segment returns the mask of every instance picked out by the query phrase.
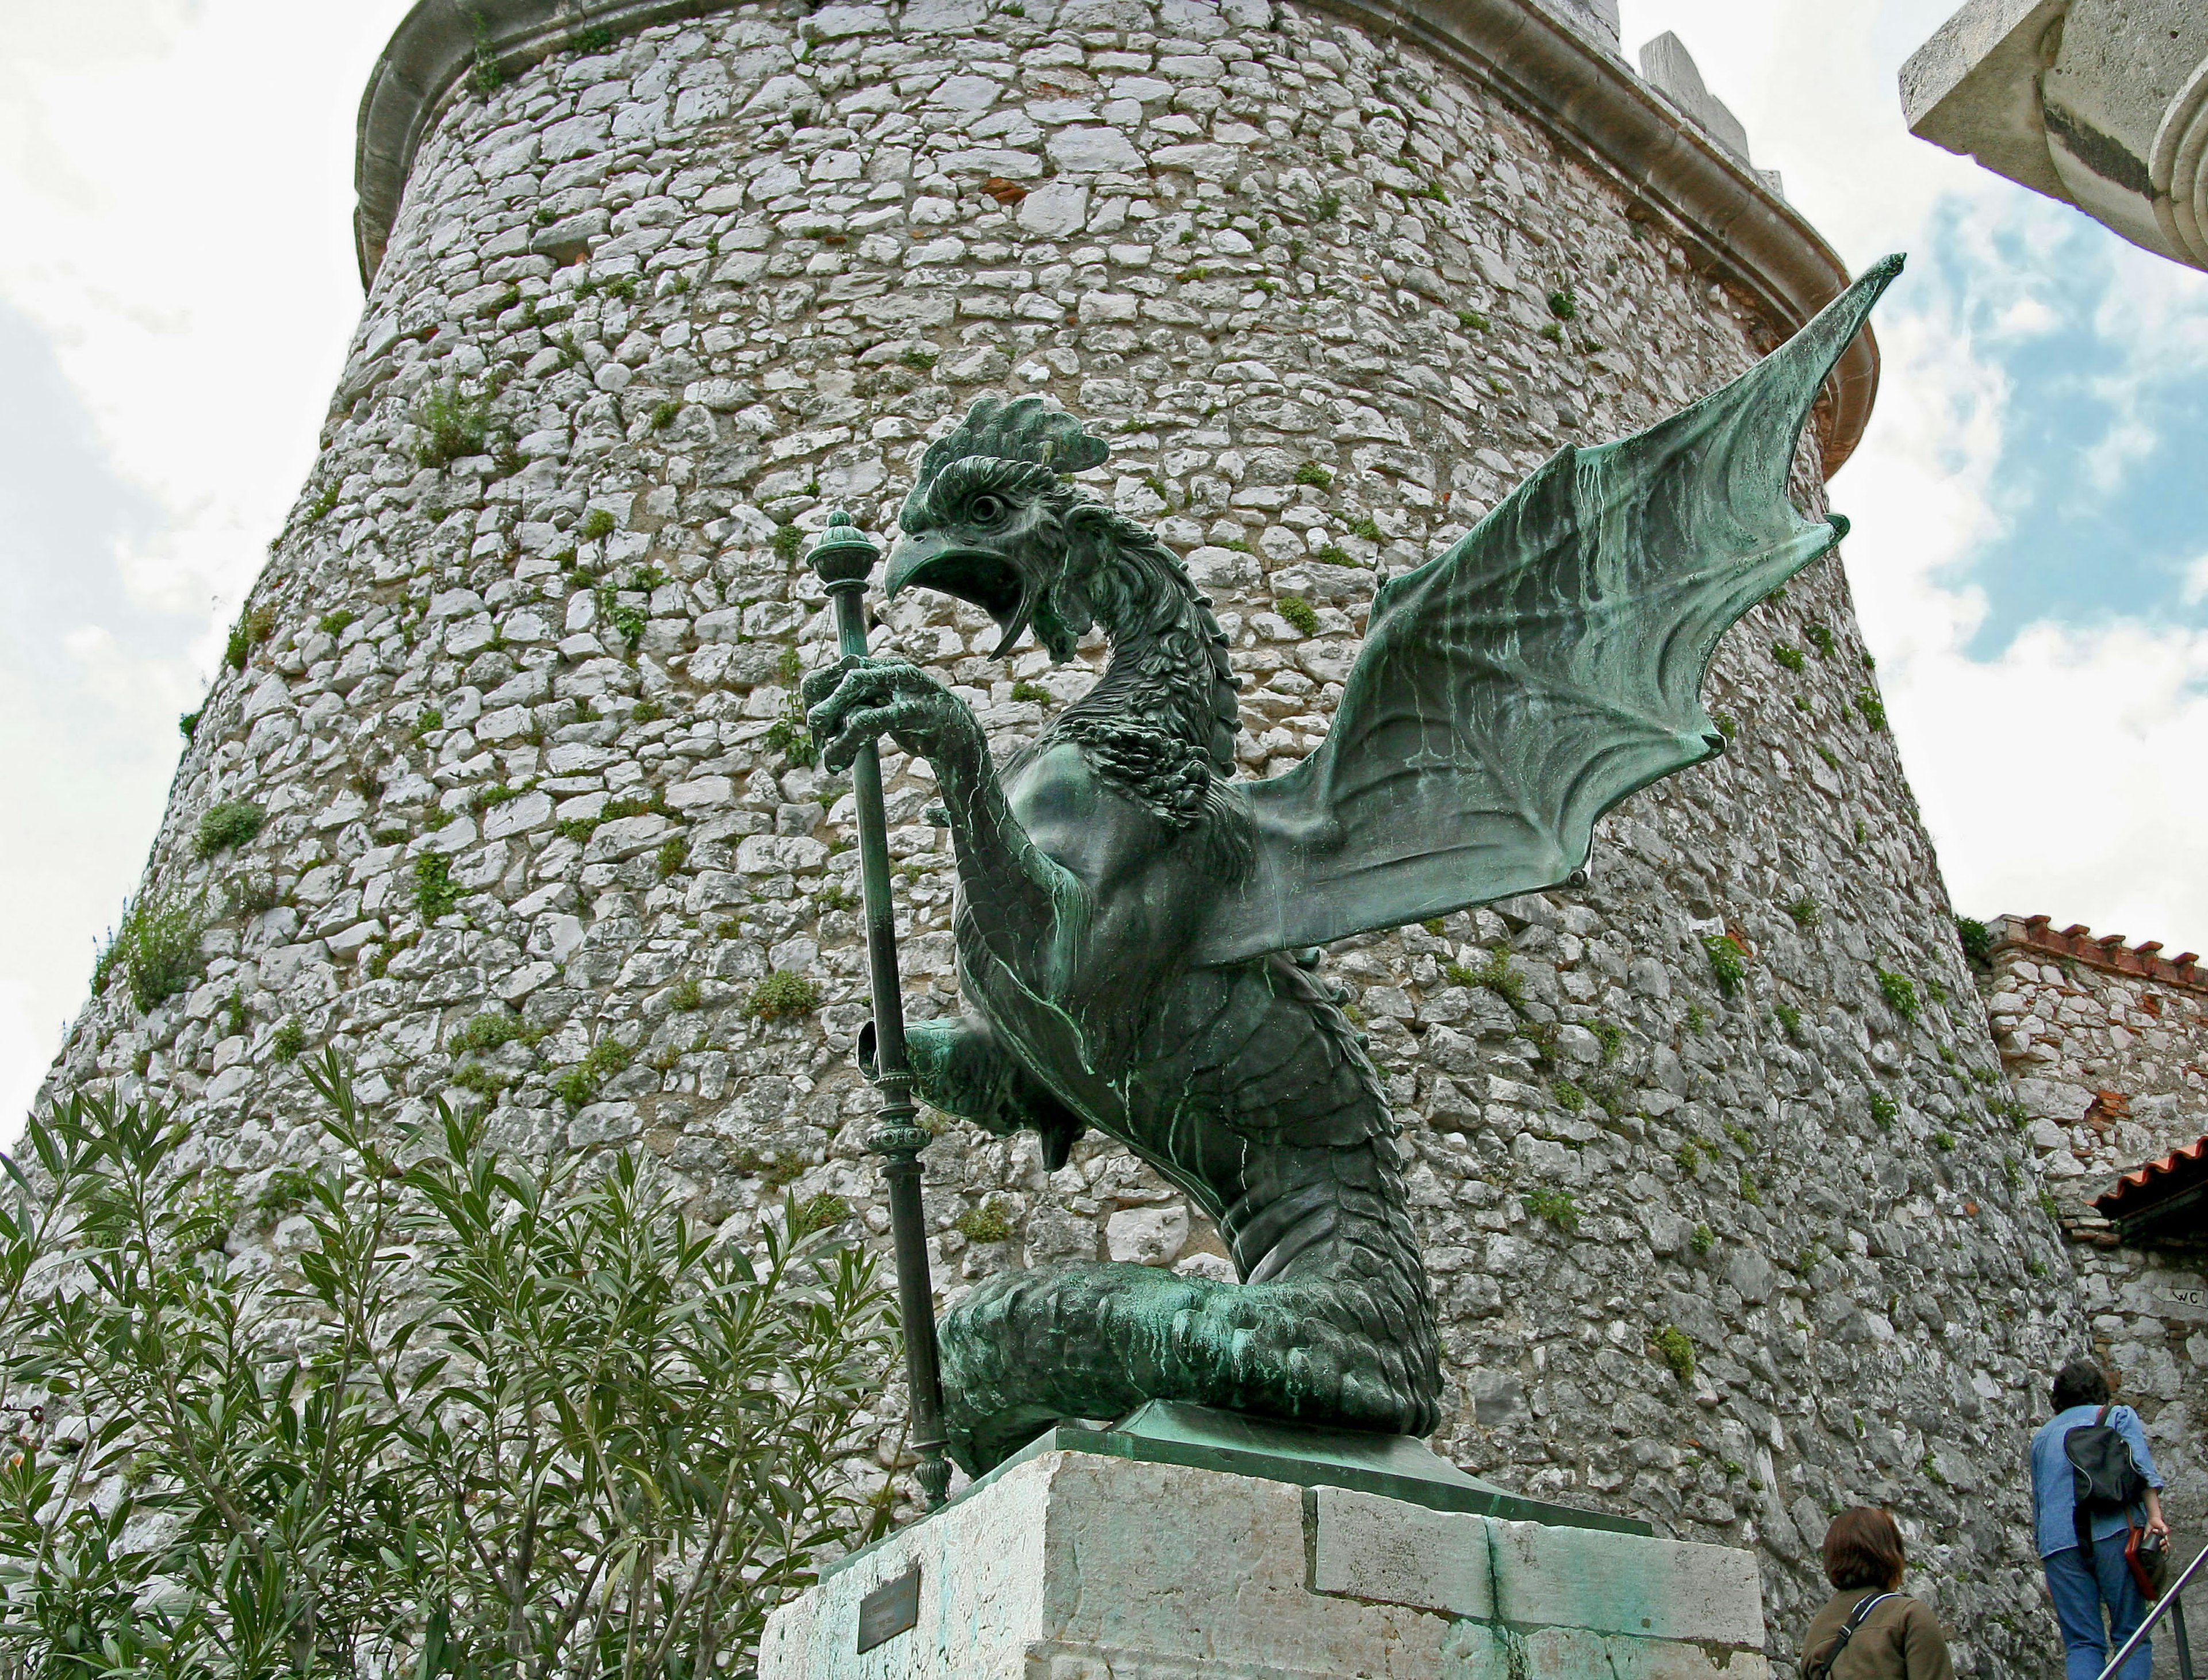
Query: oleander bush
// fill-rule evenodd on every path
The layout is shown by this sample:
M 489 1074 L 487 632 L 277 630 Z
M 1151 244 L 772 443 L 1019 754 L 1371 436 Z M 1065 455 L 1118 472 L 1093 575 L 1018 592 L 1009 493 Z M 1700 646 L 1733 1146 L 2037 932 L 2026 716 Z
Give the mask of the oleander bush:
M 830 1222 L 790 1215 L 745 1243 L 691 1225 L 635 1154 L 570 1159 L 545 1172 L 490 1148 L 477 1119 L 440 1105 L 417 1133 L 394 1135 L 361 1111 L 333 1053 L 308 1070 L 327 1108 L 319 1161 L 284 1167 L 283 1202 L 305 1214 L 312 1235 L 284 1260 L 233 1252 L 241 1197 L 225 1174 L 193 1162 L 183 1124 L 160 1105 L 77 1094 L 32 1119 L 0 1214 L 0 1419 L 15 1437 L 0 1455 L 0 1676 L 10 1680 L 103 1680 L 123 1673 L 225 1680 L 287 1676 L 681 1680 L 747 1674 L 766 1613 L 813 1578 L 817 1564 L 885 1531 L 897 1449 L 876 1404 L 895 1345 L 894 1314 L 872 1262 Z

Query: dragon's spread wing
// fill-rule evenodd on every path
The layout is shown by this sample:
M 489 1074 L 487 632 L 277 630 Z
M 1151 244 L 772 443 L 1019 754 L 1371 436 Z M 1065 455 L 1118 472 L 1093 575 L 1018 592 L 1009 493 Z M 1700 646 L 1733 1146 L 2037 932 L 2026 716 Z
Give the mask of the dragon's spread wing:
M 1864 275 L 1792 339 L 1733 383 L 1641 435 L 1595 449 L 1561 451 L 1450 549 L 1382 589 L 1327 741 L 1291 773 L 1240 789 L 1256 827 L 1256 861 L 1239 885 L 1219 896 L 1197 938 L 1194 961 L 1206 965 L 1329 941 L 1561 884 L 1588 859 L 1594 821 L 1633 791 L 1722 750 L 1698 693 L 1719 637 L 1749 607 L 1838 543 L 1846 522 L 1810 522 L 1785 494 L 1797 441 L 1821 384 L 1902 264 L 1892 256 Z

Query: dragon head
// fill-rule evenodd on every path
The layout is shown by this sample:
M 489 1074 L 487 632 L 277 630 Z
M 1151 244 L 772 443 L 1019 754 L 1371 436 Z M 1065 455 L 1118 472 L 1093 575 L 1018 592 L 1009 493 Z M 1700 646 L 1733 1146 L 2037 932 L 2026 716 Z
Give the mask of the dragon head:
M 901 534 L 889 557 L 885 588 L 891 597 L 910 584 L 972 602 L 990 613 L 1003 631 L 997 653 L 1007 653 L 1030 625 L 1054 660 L 1068 660 L 1095 616 L 1076 561 L 1089 515 L 1107 514 L 1060 477 L 1103 463 L 1109 446 L 1084 431 L 1072 417 L 1030 395 L 1005 401 L 986 397 L 976 403 L 957 429 L 929 447 L 899 517 Z

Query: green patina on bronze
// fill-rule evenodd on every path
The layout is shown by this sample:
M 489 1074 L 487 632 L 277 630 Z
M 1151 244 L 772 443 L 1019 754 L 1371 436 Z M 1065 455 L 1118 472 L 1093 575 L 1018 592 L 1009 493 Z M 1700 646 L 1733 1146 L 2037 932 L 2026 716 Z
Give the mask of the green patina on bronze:
M 1434 1305 L 1406 1202 L 1403 1149 L 1362 1038 L 1313 970 L 1325 943 L 1563 884 L 1587 862 L 1596 819 L 1635 790 L 1723 750 L 1698 692 L 1720 636 L 1748 608 L 1837 543 L 1845 522 L 1807 519 L 1785 493 L 1798 436 L 1820 386 L 1901 265 L 1888 258 L 1742 379 L 1634 438 L 1554 457 L 1460 542 L 1381 591 L 1326 742 L 1290 774 L 1258 783 L 1233 780 L 1239 705 L 1224 636 L 1179 559 L 1150 533 L 1089 498 L 1065 476 L 1102 463 L 1108 447 L 1038 399 L 984 399 L 923 458 L 885 581 L 950 593 L 991 612 L 1009 649 L 1029 628 L 1061 662 L 1093 627 L 1112 648 L 1097 684 L 1003 765 L 993 764 L 980 721 L 936 680 L 907 662 L 853 657 L 806 680 L 809 722 L 834 768 L 883 733 L 933 765 L 949 818 L 959 885 L 954 925 L 968 1016 L 909 1026 L 913 1085 L 927 1102 L 1002 1136 L 1033 1129 L 1054 1169 L 1084 1129 L 1102 1130 L 1148 1161 L 1215 1221 L 1242 1281 L 1234 1285 L 1124 1263 L 1001 1272 L 967 1293 L 941 1325 L 945 1399 L 952 1455 L 978 1475 L 1064 1419 L 1119 1418 L 1158 1399 L 1335 1427 L 1422 1436 L 1437 1427 L 1441 1389 Z

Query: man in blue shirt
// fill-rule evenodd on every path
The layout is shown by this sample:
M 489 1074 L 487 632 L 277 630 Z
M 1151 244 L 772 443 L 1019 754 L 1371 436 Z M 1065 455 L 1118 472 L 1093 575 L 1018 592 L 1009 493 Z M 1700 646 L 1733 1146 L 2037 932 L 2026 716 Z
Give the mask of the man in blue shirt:
M 2091 1517 L 2090 1556 L 2079 1549 L 2072 1465 L 2065 1452 L 2064 1439 L 2072 1430 L 2094 1425 L 2111 1396 L 2106 1375 L 2091 1361 L 2078 1360 L 2063 1366 L 2052 1386 L 2055 1415 L 2036 1432 L 2030 1448 L 2037 1546 L 2066 1646 L 2067 1680 L 2097 1680 L 2111 1651 L 2121 1647 L 2145 1616 L 2146 1605 L 2125 1557 L 2125 1542 L 2133 1526 L 2168 1536 L 2158 1494 L 2162 1485 L 2137 1413 L 2130 1407 L 2113 1406 L 2104 1421 L 2127 1443 L 2134 1464 L 2148 1485 L 2143 1504 L 2127 1511 L 2102 1512 Z M 2136 1647 L 2115 1680 L 2148 1680 L 2151 1666 L 2151 1639 Z

